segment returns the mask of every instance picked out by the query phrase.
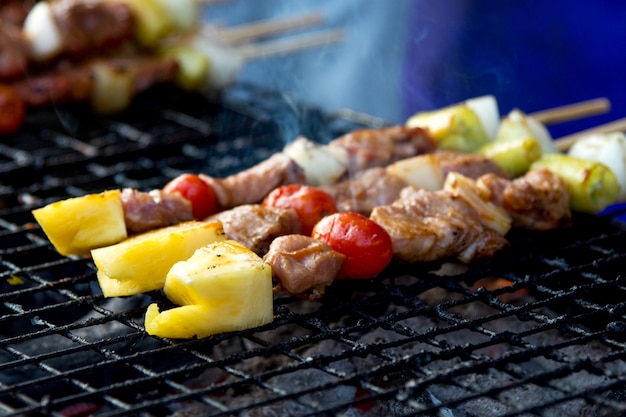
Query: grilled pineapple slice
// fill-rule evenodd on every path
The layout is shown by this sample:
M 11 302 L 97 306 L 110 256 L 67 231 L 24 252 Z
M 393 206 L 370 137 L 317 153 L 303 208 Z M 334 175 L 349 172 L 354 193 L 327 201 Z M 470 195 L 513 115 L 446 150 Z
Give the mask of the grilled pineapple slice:
M 123 209 L 119 190 L 110 190 L 102 193 L 67 199 L 53 203 L 32 211 L 34 217 L 58 252 L 63 255 L 88 255 L 91 249 L 113 244 L 125 239 L 127 235 Z
M 145 328 L 149 334 L 161 337 L 176 338 L 205 337 L 217 333 L 247 329 L 273 322 L 273 305 L 272 272 L 271 267 L 252 251 L 235 241 L 227 240 L 207 245 L 199 249 L 188 260 L 176 263 L 167 274 L 164 290 L 167 297 L 173 302 L 182 306 L 160 312 L 156 304 L 149 305 L 145 319 Z
M 108 297 L 113 296 L 130 295 L 163 288 L 167 272 L 175 263 L 189 258 L 195 250 L 210 243 L 227 239 L 220 221 L 209 222 L 191 221 L 176 225 L 158 229 L 134 236 L 114 245 L 92 250 L 91 254 L 98 271 L 98 280 L 104 295 Z

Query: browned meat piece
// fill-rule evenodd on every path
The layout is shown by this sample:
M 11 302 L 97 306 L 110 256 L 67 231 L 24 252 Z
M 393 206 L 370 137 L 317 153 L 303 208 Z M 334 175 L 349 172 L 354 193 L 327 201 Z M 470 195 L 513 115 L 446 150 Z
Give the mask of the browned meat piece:
M 154 190 L 149 192 L 143 192 L 128 188 L 122 190 L 121 196 L 124 212 L 127 231 L 131 234 L 141 233 L 150 230 L 175 224 L 194 219 L 190 202 L 177 193 L 164 193 L 159 190 Z
M 400 178 L 393 175 L 388 174 L 384 168 L 377 167 L 369 169 L 359 174 L 353 179 L 348 179 L 332 185 L 319 187 L 334 197 L 338 211 L 356 211 L 368 217 L 374 207 L 390 204 L 398 198 L 401 190 L 407 186 L 406 182 Z
M 91 64 L 80 66 L 69 65 L 65 63 L 58 66 L 56 70 L 39 75 L 34 75 L 16 82 L 11 85 L 17 92 L 27 105 L 32 107 L 63 103 L 83 102 L 90 97 L 94 82 L 92 74 Z M 135 57 L 100 60 L 99 62 L 119 71 L 130 71 L 134 80 L 133 85 L 134 93 L 139 93 L 154 85 L 174 80 L 178 66 L 177 61 L 152 58 Z
M 35 75 L 13 83 L 12 86 L 23 100 L 27 106 L 32 107 L 44 106 L 53 103 L 62 103 L 83 102 L 89 98 L 93 85 L 93 81 L 91 73 L 88 68 L 78 67 L 72 67 L 42 75 Z
M 119 2 L 86 2 L 82 0 L 58 0 L 50 2 L 55 21 L 61 34 L 64 46 L 64 53 L 71 55 L 83 55 L 92 53 L 94 50 L 100 52 L 104 49 L 115 47 L 132 38 L 134 27 L 133 15 L 130 9 L 126 4 Z
M 282 185 L 298 183 L 302 184 L 306 182 L 303 170 L 287 156 L 281 153 L 276 153 L 268 159 L 248 169 L 225 178 L 217 178 L 201 175 L 202 179 L 212 187 L 216 194 L 221 207 L 225 209 L 236 207 L 245 204 L 253 204 L 260 203 L 269 192 Z
M 455 257 L 464 263 L 490 257 L 509 244 L 503 236 L 483 225 L 473 210 L 462 201 L 443 191 L 433 192 L 409 187 L 402 191 L 400 199 L 392 204 L 375 208 L 370 217 L 389 233 L 393 243 L 394 255 L 399 260 L 411 263 L 432 261 Z
M 523 176 L 510 181 L 503 179 L 491 174 L 480 177 L 477 181 L 490 189 L 495 203 L 503 207 L 511 217 L 513 221 L 513 227 L 524 228 L 534 230 L 549 230 L 571 225 L 572 215 L 569 206 L 569 196 L 566 186 L 558 176 L 546 169 L 538 169 L 529 172 Z
M 444 179 L 449 172 L 457 172 L 467 177 L 474 179 L 486 174 L 491 173 L 503 178 L 509 178 L 508 174 L 501 169 L 497 164 L 490 159 L 483 156 L 478 155 L 447 151 L 438 151 L 433 153 L 439 162 L 443 172 Z
M 0 3 L 0 21 L 3 26 L 8 25 L 12 25 L 17 27 L 21 27 L 28 13 L 37 1 L 35 0 L 2 0 Z
M 377 129 L 361 129 L 350 132 L 330 142 L 329 147 L 341 147 L 347 151 L 349 160 L 349 175 L 374 167 L 380 167 L 388 165 L 398 160 L 434 151 L 437 146 L 435 141 L 430 137 L 426 131 L 420 128 L 408 128 L 402 125 Z
M 331 284 L 339 271 L 345 257 L 343 254 L 335 251 L 325 243 L 303 235 L 292 234 L 276 238 L 271 244 L 268 251 L 263 259 L 271 265 L 274 276 L 280 283 L 276 290 L 281 290 L 288 294 L 292 294 L 311 301 L 321 298 L 325 292 L 325 288 Z
M 28 63 L 28 53 L 27 42 L 23 37 L 20 28 L 11 24 L 7 24 L 0 19 L 0 80 L 11 80 L 20 77 L 25 73 Z
M 250 204 L 236 207 L 210 216 L 207 220 L 220 220 L 228 237 L 239 242 L 261 256 L 267 252 L 272 241 L 277 237 L 290 234 L 298 234 L 300 230 L 300 220 L 295 210 L 267 207 L 257 204 Z

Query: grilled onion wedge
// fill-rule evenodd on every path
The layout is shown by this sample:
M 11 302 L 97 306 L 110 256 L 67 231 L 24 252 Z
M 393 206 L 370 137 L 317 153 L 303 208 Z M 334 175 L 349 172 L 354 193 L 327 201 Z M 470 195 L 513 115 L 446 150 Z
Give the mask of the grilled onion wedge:
M 273 295 L 271 267 L 253 252 L 236 241 L 226 240 L 207 245 L 199 249 L 187 260 L 176 263 L 170 270 L 165 281 L 164 291 L 169 300 L 181 306 L 159 312 L 158 304 L 151 304 L 148 308 L 145 319 L 145 328 L 149 334 L 161 337 L 178 338 L 204 337 L 218 333 L 241 330 L 257 327 L 273 321 Z

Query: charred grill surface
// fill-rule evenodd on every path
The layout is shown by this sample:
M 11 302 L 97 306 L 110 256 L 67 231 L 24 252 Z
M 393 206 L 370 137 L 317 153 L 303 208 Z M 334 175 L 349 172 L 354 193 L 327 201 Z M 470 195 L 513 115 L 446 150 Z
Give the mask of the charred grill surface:
M 311 302 L 289 297 L 276 298 L 274 323 L 260 328 L 200 340 L 174 341 L 148 337 L 142 327 L 145 308 L 152 300 L 165 301 L 159 292 L 124 298 L 104 299 L 97 286 L 94 265 L 87 259 L 62 257 L 55 252 L 33 220 L 29 210 L 53 201 L 109 188 L 134 187 L 145 191 L 161 186 L 180 173 L 194 171 L 224 177 L 265 159 L 299 133 L 324 143 L 352 129 L 378 125 L 376 118 L 348 118 L 349 113 L 327 114 L 269 91 L 241 84 L 216 101 L 159 88 L 142 95 L 128 111 L 116 117 L 97 118 L 76 107 L 55 107 L 31 113 L 21 134 L 0 141 L 0 415 L 204 416 L 333 415 L 360 416 L 617 416 L 626 411 L 626 225 L 613 218 L 624 213 L 623 207 L 603 216 L 575 215 L 572 228 L 546 232 L 511 231 L 510 246 L 491 260 L 466 266 L 442 262 L 409 266 L 394 264 L 374 281 L 335 282 L 320 301 Z

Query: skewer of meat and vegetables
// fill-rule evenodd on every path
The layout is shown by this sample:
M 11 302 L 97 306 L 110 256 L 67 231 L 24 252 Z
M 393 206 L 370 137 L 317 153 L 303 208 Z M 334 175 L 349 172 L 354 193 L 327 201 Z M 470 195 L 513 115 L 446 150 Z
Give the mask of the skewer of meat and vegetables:
M 172 83 L 183 89 L 206 92 L 221 89 L 232 83 L 243 66 L 251 60 L 278 54 L 284 54 L 338 42 L 344 35 L 339 31 L 322 30 L 262 42 L 265 37 L 314 26 L 323 22 L 323 16 L 316 14 L 259 22 L 228 28 L 200 23 L 200 3 L 195 0 L 55 0 L 22 4 L 20 8 L 10 2 L 0 7 L 0 128 L 0 135 L 14 133 L 21 127 L 29 109 L 54 104 L 85 102 L 97 113 L 109 114 L 125 110 L 136 95 L 157 84 Z M 23 16 L 16 16 L 15 7 L 22 11 Z
M 513 227 L 542 231 L 571 226 L 572 211 L 595 212 L 623 199 L 626 180 L 623 170 L 626 147 L 623 133 L 599 133 L 579 139 L 567 154 L 559 150 L 541 121 L 518 110 L 501 118 L 496 100 L 489 95 L 409 118 L 405 125 L 352 131 L 324 145 L 299 136 L 282 150 L 251 168 L 221 179 L 194 173 L 181 175 L 159 189 L 148 192 L 131 189 L 115 190 L 59 201 L 33 211 L 35 218 L 56 249 L 65 256 L 91 256 L 96 267 L 98 282 L 105 297 L 128 296 L 157 289 L 178 307 L 163 309 L 155 303 L 149 307 L 144 321 L 147 332 L 158 337 L 190 338 L 260 326 L 273 320 L 273 294 L 279 292 L 310 300 L 322 299 L 326 288 L 338 279 L 373 279 L 392 263 L 416 263 L 452 259 L 464 264 L 491 259 L 509 245 L 506 235 Z

